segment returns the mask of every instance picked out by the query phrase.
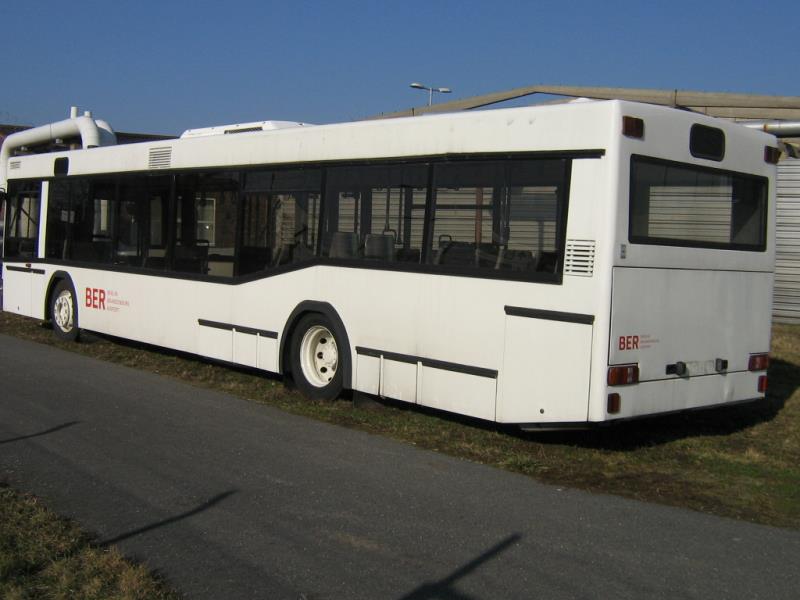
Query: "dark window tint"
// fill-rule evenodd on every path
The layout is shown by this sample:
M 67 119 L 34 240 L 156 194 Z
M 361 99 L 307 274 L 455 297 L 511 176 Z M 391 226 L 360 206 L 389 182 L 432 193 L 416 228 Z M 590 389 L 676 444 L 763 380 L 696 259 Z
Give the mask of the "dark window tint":
M 767 185 L 763 178 L 640 157 L 633 157 L 631 167 L 630 241 L 639 243 L 704 247 L 728 249 L 762 250 L 766 247 Z
M 49 183 L 47 226 L 46 257 L 55 259 L 163 269 L 165 253 L 164 237 L 170 185 L 168 176 L 152 177 L 94 178 L 75 178 L 54 180 Z
M 74 215 L 71 209 L 70 192 L 70 182 L 66 180 L 50 181 L 48 193 L 46 239 L 46 258 L 64 259 L 68 257 L 69 248 L 68 243 L 71 223 L 74 222 Z
M 244 275 L 283 265 L 307 261 L 315 256 L 319 224 L 321 173 L 315 169 L 297 169 L 299 170 L 253 171 L 244 174 L 241 216 L 241 246 L 239 250 L 238 275 Z
M 176 188 L 175 242 L 173 252 L 172 268 L 176 271 L 226 277 L 233 276 L 235 252 L 236 218 L 239 189 L 239 173 L 223 173 L 182 175 L 178 177 Z
M 489 161 L 440 164 L 435 166 L 433 225 L 429 263 L 471 269 L 552 273 L 558 272 L 562 252 L 568 164 L 565 160 L 520 160 L 516 161 Z
M 73 222 L 61 224 L 69 229 L 70 236 L 65 246 L 67 250 L 65 258 L 81 261 L 106 263 L 110 262 L 112 254 L 112 238 L 114 231 L 114 221 L 116 190 L 116 182 L 112 179 L 97 179 L 93 180 L 74 180 L 70 185 L 71 206 L 68 211 Z M 49 232 L 50 221 L 48 224 L 48 240 L 50 239 Z M 50 186 L 62 187 L 54 183 Z
M 32 258 L 37 256 L 39 215 L 40 207 L 41 183 L 25 183 L 9 182 L 9 191 L 6 202 L 6 221 L 4 229 L 4 257 L 9 259 L 20 258 Z
M 725 153 L 725 136 L 723 131 L 719 129 L 697 124 L 692 126 L 690 133 L 690 152 L 694 157 L 707 159 L 717 161 L 723 160 Z
M 325 220 L 322 254 L 331 258 L 421 263 L 428 171 L 428 165 L 387 165 L 383 166 L 357 166 L 332 168 L 328 170 L 325 203 Z

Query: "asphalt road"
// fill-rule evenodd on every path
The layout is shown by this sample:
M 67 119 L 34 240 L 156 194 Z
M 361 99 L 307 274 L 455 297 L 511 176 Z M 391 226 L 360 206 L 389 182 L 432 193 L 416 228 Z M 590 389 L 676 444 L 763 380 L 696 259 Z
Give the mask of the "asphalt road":
M 800 591 L 800 532 L 753 525 L 687 511 L 538 484 L 528 478 L 422 450 L 377 436 L 323 424 L 219 393 L 199 389 L 165 378 L 0 335 L 0 471 L 17 487 L 40 495 L 55 511 L 75 519 L 105 542 L 161 572 L 189 598 L 379 598 L 404 599 L 553 598 L 797 598 Z

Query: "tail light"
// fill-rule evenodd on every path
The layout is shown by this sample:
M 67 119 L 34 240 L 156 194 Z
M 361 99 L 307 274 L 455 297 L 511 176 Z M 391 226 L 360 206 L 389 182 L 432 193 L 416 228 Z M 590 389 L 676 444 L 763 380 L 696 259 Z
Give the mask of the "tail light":
M 772 164 L 777 164 L 779 161 L 781 155 L 781 151 L 777 148 L 768 146 L 765 146 L 764 151 L 764 158 L 765 162 Z
M 608 395 L 607 406 L 607 412 L 610 414 L 616 414 L 620 412 L 621 404 L 621 398 L 619 393 L 612 393 Z
M 614 386 L 619 385 L 626 385 L 638 383 L 639 379 L 639 369 L 638 365 L 625 365 L 621 366 L 613 366 L 608 369 L 607 381 L 608 385 Z
M 748 371 L 764 371 L 768 369 L 769 365 L 769 354 L 754 354 L 750 356 L 748 364 Z
M 758 379 L 758 388 L 757 388 L 759 393 L 766 393 L 768 384 L 768 379 L 767 375 L 761 375 Z

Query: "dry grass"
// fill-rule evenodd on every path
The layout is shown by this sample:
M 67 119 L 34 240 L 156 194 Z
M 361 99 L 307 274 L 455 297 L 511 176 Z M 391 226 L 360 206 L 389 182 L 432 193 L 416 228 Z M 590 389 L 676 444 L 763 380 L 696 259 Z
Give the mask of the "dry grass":
M 216 389 L 320 420 L 377 433 L 445 453 L 523 473 L 546 482 L 667 504 L 770 525 L 800 528 L 800 367 L 800 327 L 776 325 L 773 331 L 773 360 L 770 372 L 770 391 L 765 402 L 634 422 L 594 431 L 527 434 L 507 428 L 401 404 L 383 403 L 378 410 L 356 407 L 345 399 L 330 403 L 308 402 L 276 380 L 251 371 L 221 366 L 192 357 L 92 335 L 79 345 L 55 341 L 53 334 L 34 321 L 0 312 L 0 331 L 106 360 L 175 377 L 192 384 Z
M 42 506 L 36 498 L 18 493 L 6 487 L 0 487 L 0 597 L 9 600 L 45 599 L 150 600 L 171 600 L 179 597 L 144 568 L 123 559 L 115 549 L 102 549 L 92 545 L 76 525 L 55 515 Z

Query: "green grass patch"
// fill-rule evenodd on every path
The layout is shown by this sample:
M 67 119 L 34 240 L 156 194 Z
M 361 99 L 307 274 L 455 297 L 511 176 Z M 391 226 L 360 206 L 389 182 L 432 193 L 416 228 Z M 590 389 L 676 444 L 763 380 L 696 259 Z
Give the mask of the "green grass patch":
M 34 497 L 21 494 L 5 486 L 0 486 L 0 598 L 8 600 L 46 599 L 125 600 L 177 600 L 178 596 L 141 565 L 134 564 L 122 558 L 117 550 L 99 548 L 73 523 L 58 517 L 48 510 Z
M 88 336 L 79 344 L 62 343 L 36 321 L 0 312 L 0 332 L 136 368 L 143 369 L 281 408 L 292 413 L 395 438 L 418 446 L 521 473 L 549 483 L 683 507 L 729 517 L 778 526 L 800 528 L 800 327 L 776 325 L 773 330 L 773 361 L 770 371 L 770 392 L 764 402 L 636 421 L 606 428 L 577 432 L 525 433 L 505 427 L 397 403 L 383 403 L 377 408 L 359 408 L 345 398 L 331 403 L 310 402 L 285 387 L 281 381 L 249 370 L 224 367 L 198 358 L 100 336 Z

